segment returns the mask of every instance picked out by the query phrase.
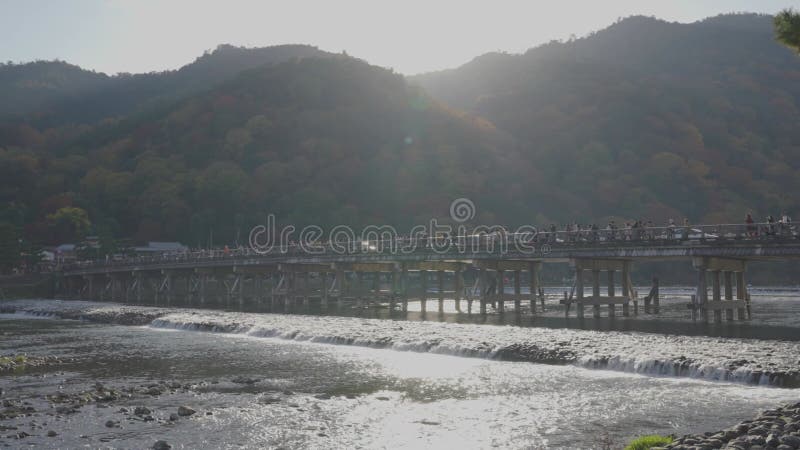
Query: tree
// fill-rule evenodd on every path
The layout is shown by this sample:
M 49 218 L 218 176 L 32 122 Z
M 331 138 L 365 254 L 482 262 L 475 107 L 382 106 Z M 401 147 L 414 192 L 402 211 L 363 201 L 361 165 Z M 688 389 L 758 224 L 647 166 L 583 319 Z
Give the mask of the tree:
M 77 239 L 81 241 L 89 229 L 91 224 L 89 220 L 88 213 L 83 209 L 69 206 L 58 209 L 55 213 L 47 215 L 48 224 L 54 229 L 55 238 L 61 242 L 68 242 Z
M 20 240 L 21 236 L 18 228 L 12 224 L 5 222 L 0 222 L 0 274 L 6 274 L 11 272 L 13 268 L 17 267 L 20 259 Z
M 800 53 L 800 13 L 796 12 L 792 9 L 785 9 L 778 13 L 774 19 L 774 27 L 776 39 L 785 45 Z

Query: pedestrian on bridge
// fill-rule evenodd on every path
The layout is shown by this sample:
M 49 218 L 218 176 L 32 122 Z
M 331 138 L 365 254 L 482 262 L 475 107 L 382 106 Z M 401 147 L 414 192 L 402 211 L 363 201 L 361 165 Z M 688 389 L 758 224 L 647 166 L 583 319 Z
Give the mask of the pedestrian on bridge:
M 747 233 L 748 236 L 752 237 L 756 236 L 756 228 L 754 224 L 754 221 L 752 217 L 752 212 L 748 213 L 747 214 L 745 220 L 746 225 Z

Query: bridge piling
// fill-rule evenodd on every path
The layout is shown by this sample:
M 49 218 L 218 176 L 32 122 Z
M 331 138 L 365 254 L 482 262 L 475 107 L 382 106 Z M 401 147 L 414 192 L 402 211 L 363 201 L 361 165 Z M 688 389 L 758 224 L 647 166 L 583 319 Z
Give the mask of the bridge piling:
M 721 301 L 720 276 L 720 270 L 711 270 L 712 282 L 712 298 L 716 305 Z M 714 308 L 714 321 L 719 324 L 722 320 L 722 310 L 718 308 Z
M 575 284 L 576 298 L 577 317 L 580 319 L 584 319 L 584 306 L 583 302 L 584 298 L 583 275 L 583 269 L 579 268 L 576 273 L 576 280 Z
M 727 270 L 723 272 L 724 286 L 724 298 L 726 302 L 733 302 L 733 297 L 732 276 L 733 272 Z M 733 308 L 726 308 L 725 312 L 726 314 L 726 320 L 731 321 L 734 319 Z
M 428 287 L 428 274 L 427 270 L 420 270 L 419 272 L 421 288 L 420 301 L 421 314 L 425 315 L 427 309 Z
M 593 293 L 593 297 L 595 300 L 600 298 L 600 272 L 597 268 L 592 271 L 592 279 L 593 285 L 592 289 Z M 600 305 L 596 303 L 593 306 L 593 318 L 600 318 Z M 609 311 L 610 316 L 613 316 L 613 310 Z
M 487 273 L 486 269 L 481 267 L 479 270 L 479 290 L 480 312 L 481 315 L 486 315 L 487 313 L 486 305 L 488 292 Z
M 736 273 L 737 289 L 737 301 L 742 301 L 743 303 L 748 301 L 748 295 L 746 291 L 746 286 L 744 274 L 744 270 Z M 737 308 L 737 320 L 744 320 L 747 318 L 745 314 L 745 308 L 741 306 Z
M 607 289 L 608 293 L 608 297 L 611 298 L 615 297 L 615 269 L 610 269 L 607 271 L 608 283 Z M 609 304 L 609 317 L 613 317 L 615 314 L 614 308 L 614 304 Z M 626 310 L 628 305 L 626 302 L 623 306 L 623 317 L 628 315 Z
M 408 274 L 407 269 L 405 264 L 402 264 L 401 268 L 400 279 L 400 283 L 402 311 L 404 313 L 406 313 L 408 309 L 408 294 L 407 290 L 408 282 Z
M 529 265 L 530 287 L 530 310 L 531 314 L 536 314 L 536 298 L 540 288 L 539 277 L 539 271 L 542 263 L 536 262 L 530 262 Z M 544 305 L 543 304 L 543 298 L 542 301 L 542 310 Z
M 464 284 L 463 275 L 461 268 L 457 268 L 453 274 L 454 280 L 454 303 L 455 309 L 457 313 L 461 313 L 461 296 L 464 288 Z

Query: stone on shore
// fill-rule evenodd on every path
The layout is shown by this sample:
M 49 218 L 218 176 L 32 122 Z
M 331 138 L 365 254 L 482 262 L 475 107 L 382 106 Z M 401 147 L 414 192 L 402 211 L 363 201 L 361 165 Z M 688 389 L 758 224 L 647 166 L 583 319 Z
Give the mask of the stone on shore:
M 178 409 L 178 415 L 183 417 L 190 416 L 196 413 L 196 410 L 186 406 L 180 406 Z
M 160 440 L 156 442 L 155 443 L 152 447 L 153 450 L 168 450 L 172 448 L 172 446 L 167 443 L 167 442 L 163 440 Z

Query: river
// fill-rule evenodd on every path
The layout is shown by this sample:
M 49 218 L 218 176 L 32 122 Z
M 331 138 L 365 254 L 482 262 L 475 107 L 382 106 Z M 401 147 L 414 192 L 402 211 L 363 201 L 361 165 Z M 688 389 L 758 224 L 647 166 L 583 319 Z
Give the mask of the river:
M 178 448 L 488 448 L 620 448 L 633 437 L 654 433 L 679 435 L 723 428 L 784 402 L 796 401 L 800 350 L 800 332 L 796 320 L 800 295 L 793 289 L 763 290 L 754 296 L 754 321 L 722 327 L 693 327 L 682 315 L 682 290 L 675 289 L 676 300 L 662 303 L 666 320 L 617 318 L 614 325 L 557 327 L 546 320 L 564 320 L 554 310 L 537 319 L 541 326 L 519 326 L 492 319 L 488 325 L 451 317 L 425 321 L 342 316 L 289 315 L 37 300 L 0 302 L 0 354 L 57 355 L 63 362 L 0 376 L 3 398 L 29 403 L 31 413 L 0 421 L 0 443 L 8 446 L 148 448 L 161 439 Z M 98 382 L 133 395 L 110 403 L 88 403 L 74 413 L 58 414 L 47 394 L 84 392 Z M 686 334 L 643 332 L 654 321 L 662 328 L 695 330 Z M 168 420 L 180 405 L 192 406 L 198 413 L 178 420 Z M 145 421 L 130 413 L 137 406 L 147 406 L 154 421 Z M 140 394 L 145 388 L 156 385 L 176 387 L 154 396 Z

